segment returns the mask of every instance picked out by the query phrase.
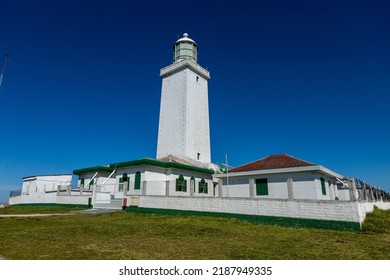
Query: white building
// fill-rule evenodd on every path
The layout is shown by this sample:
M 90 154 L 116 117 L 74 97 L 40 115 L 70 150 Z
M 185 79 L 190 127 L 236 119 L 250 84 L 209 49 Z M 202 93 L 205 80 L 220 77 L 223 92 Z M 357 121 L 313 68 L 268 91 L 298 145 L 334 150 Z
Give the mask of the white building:
M 102 208 L 120 208 L 124 203 L 129 205 L 138 199 L 134 197 L 145 196 L 198 196 L 203 197 L 213 195 L 215 190 L 212 175 L 214 171 L 190 163 L 180 157 L 169 155 L 170 156 L 157 160 L 147 158 L 125 162 L 115 163 L 107 165 L 75 170 L 74 174 L 79 176 L 78 183 L 79 188 L 83 189 L 83 183 L 93 181 L 92 185 L 88 185 L 88 189 L 95 189 L 93 196 L 93 203 L 95 207 Z M 126 201 L 122 200 L 126 197 Z
M 337 185 L 343 184 L 341 180 L 343 176 L 332 171 L 322 166 L 298 159 L 285 154 L 273 155 L 264 158 L 229 170 L 228 174 L 217 174 L 213 177 L 223 179 L 223 187 L 222 196 L 235 197 L 273 199 L 299 199 L 303 200 L 307 199 L 316 200 L 338 200 L 338 189 Z
M 46 203 L 57 203 L 56 198 L 59 193 L 63 192 L 67 192 L 71 186 L 72 174 L 61 174 L 59 175 L 41 175 L 24 177 L 21 192 L 19 196 L 14 196 L 15 200 L 11 202 L 10 198 L 10 204 L 25 204 Z

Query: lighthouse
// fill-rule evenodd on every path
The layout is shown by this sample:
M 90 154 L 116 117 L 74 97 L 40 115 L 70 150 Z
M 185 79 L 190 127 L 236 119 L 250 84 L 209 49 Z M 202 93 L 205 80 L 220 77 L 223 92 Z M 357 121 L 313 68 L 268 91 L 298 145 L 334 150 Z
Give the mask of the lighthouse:
M 196 42 L 188 37 L 188 33 L 184 33 L 182 38 L 178 39 L 173 46 L 173 64 L 161 69 L 160 74 L 162 83 L 160 111 L 157 150 L 157 159 L 172 155 L 188 158 L 199 162 L 205 164 L 211 163 L 210 146 L 209 111 L 208 104 L 208 81 L 210 78 L 210 73 L 198 64 L 198 46 Z

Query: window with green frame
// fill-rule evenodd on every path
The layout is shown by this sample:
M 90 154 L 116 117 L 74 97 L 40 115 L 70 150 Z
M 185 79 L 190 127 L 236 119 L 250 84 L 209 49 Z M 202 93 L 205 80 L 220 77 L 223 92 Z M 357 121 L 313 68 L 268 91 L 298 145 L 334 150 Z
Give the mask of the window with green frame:
M 83 179 L 80 180 L 80 187 L 84 187 L 85 181 L 84 177 Z
M 135 190 L 139 190 L 141 185 L 141 174 L 140 172 L 136 172 L 135 176 L 134 187 Z
M 176 191 L 181 192 L 186 192 L 187 190 L 187 183 L 183 176 L 181 175 L 180 174 L 179 178 L 176 179 Z
M 192 177 L 190 179 L 190 189 L 191 187 L 193 191 L 195 194 L 196 190 L 195 179 L 196 178 Z
M 321 183 L 322 195 L 326 195 L 326 192 L 325 179 L 321 177 L 321 179 L 320 177 Z
M 264 178 L 260 179 L 256 179 L 256 195 L 260 196 L 263 195 L 268 195 L 268 182 L 267 178 Z
M 119 186 L 118 191 L 123 191 L 123 178 L 119 178 Z
M 199 193 L 203 193 L 207 194 L 208 192 L 208 186 L 207 182 L 204 182 L 206 181 L 202 178 L 200 182 L 198 184 L 198 189 Z
M 129 182 L 129 181 L 127 173 L 124 173 L 122 177 L 120 178 L 119 179 L 119 186 L 118 191 L 123 191 L 124 189 L 124 184 L 125 182 Z M 127 191 L 129 191 L 129 183 L 127 186 Z

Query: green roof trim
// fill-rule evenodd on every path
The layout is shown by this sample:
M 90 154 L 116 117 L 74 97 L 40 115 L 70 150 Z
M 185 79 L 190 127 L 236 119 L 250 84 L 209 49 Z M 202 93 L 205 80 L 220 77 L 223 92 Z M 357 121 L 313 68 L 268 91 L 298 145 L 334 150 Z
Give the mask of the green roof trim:
M 185 170 L 190 171 L 207 174 L 214 174 L 214 171 L 210 169 L 202 168 L 174 162 L 165 162 L 157 160 L 146 158 L 142 159 L 130 161 L 113 164 L 109 164 L 112 169 L 116 169 L 130 167 L 136 166 L 145 165 L 153 166 L 167 169 L 169 168 L 173 168 Z
M 73 173 L 75 175 L 80 175 L 88 173 L 101 172 L 106 172 L 110 173 L 115 170 L 110 167 L 106 166 L 97 166 L 95 167 L 91 167 L 87 168 L 79 169 L 74 170 Z
M 95 172 L 110 172 L 110 173 L 116 169 L 126 168 L 136 166 L 142 166 L 142 165 L 159 167 L 164 169 L 173 168 L 178 169 L 212 175 L 210 174 L 214 174 L 214 171 L 210 169 L 202 168 L 174 162 L 164 162 L 147 158 L 136 160 L 130 161 L 111 164 L 108 166 L 99 166 L 73 170 L 73 175 L 78 175 Z

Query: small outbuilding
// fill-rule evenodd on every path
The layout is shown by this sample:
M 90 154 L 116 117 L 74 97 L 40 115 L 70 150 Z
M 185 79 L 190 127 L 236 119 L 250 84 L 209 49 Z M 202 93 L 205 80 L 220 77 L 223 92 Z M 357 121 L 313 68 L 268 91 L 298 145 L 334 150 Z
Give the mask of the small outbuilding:
M 283 199 L 300 199 L 323 200 L 338 200 L 338 185 L 342 185 L 343 176 L 320 165 L 299 159 L 286 154 L 278 154 L 269 156 L 232 169 L 225 174 L 215 174 L 214 177 L 222 180 L 222 197 L 231 197 Z
M 54 175 L 36 175 L 32 176 L 24 177 L 21 191 L 19 196 L 10 196 L 10 204 L 18 204 L 55 203 L 57 202 L 57 196 L 62 192 L 70 192 L 71 186 L 72 174 L 58 174 Z

